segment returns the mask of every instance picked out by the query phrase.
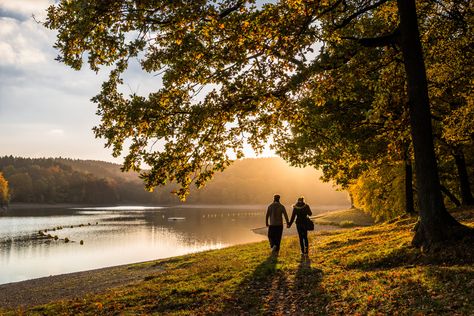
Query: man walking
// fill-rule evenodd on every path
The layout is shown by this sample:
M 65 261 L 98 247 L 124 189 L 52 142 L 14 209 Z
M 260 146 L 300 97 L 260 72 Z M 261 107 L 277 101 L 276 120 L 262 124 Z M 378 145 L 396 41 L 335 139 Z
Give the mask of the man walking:
M 285 208 L 280 202 L 280 195 L 274 195 L 274 199 L 273 203 L 269 205 L 266 214 L 266 225 L 268 228 L 268 237 L 272 251 L 275 254 L 279 252 L 283 229 L 283 221 L 282 217 L 284 215 L 287 226 L 289 222 L 287 213 Z

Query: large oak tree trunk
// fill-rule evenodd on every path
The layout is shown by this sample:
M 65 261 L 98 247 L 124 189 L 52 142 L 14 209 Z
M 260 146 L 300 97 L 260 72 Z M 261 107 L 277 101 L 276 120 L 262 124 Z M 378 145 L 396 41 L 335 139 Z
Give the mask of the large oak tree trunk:
M 415 0 L 397 0 L 400 22 L 400 42 L 407 78 L 407 87 L 408 91 L 410 120 L 414 151 L 416 179 L 420 212 L 420 221 L 412 243 L 415 246 L 429 249 L 432 244 L 445 241 L 452 237 L 452 227 L 461 226 L 446 210 L 442 198 L 436 160 L 433 143 L 432 128 L 427 83 L 426 74 L 418 28 Z
M 462 150 L 458 149 L 454 154 L 455 163 L 457 168 L 459 179 L 460 188 L 462 205 L 474 205 L 474 199 L 471 192 L 469 178 L 466 166 L 465 158 Z

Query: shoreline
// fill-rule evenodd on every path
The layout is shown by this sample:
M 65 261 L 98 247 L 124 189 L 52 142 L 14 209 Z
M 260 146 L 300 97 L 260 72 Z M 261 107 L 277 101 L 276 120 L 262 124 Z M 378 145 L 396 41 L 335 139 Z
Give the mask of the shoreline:
M 134 271 L 134 267 L 145 265 L 149 266 L 147 273 L 156 273 L 162 270 L 160 266 L 167 262 L 176 260 L 180 258 L 196 254 L 202 254 L 208 252 L 217 251 L 228 248 L 268 242 L 266 241 L 258 241 L 242 244 L 237 244 L 222 248 L 202 251 L 182 255 L 112 266 L 80 271 L 47 276 L 19 281 L 0 284 L 0 308 L 16 308 L 20 307 L 25 308 L 65 299 L 75 299 L 83 296 L 87 294 L 97 294 L 117 286 L 123 286 L 131 284 L 134 282 L 143 281 L 143 271 Z M 315 225 L 316 229 L 310 235 L 316 235 L 321 232 L 339 230 L 346 230 L 337 226 L 325 225 Z M 294 225 L 289 229 L 284 229 L 283 237 L 289 237 L 297 236 L 296 225 Z M 267 227 L 258 227 L 250 230 L 256 234 L 261 235 L 267 235 Z M 32 293 L 36 296 L 30 299 Z
M 27 308 L 62 300 L 73 300 L 81 298 L 87 295 L 93 295 L 103 293 L 113 288 L 130 286 L 135 283 L 142 282 L 147 279 L 150 275 L 160 273 L 164 271 L 163 266 L 169 262 L 173 262 L 189 256 L 206 254 L 211 252 L 220 251 L 235 247 L 242 247 L 256 245 L 262 243 L 267 243 L 267 241 L 259 241 L 240 244 L 230 245 L 226 247 L 190 253 L 182 255 L 125 264 L 94 269 L 47 276 L 25 280 L 0 284 L 0 313 L 2 308 L 6 309 L 21 308 Z M 323 226 L 328 229 L 315 230 L 309 234 L 316 236 L 324 231 L 345 230 L 335 226 Z M 297 236 L 296 225 L 294 225 L 289 229 L 285 229 L 283 237 L 292 237 Z M 267 227 L 262 227 L 251 230 L 256 234 L 266 234 Z M 321 225 L 314 225 L 317 227 Z
M 395 314 L 402 308 L 405 314 L 470 315 L 474 307 L 471 281 L 474 270 L 471 238 L 433 253 L 428 252 L 424 254 L 410 246 L 413 235 L 411 230 L 417 219 L 410 216 L 370 227 L 345 229 L 329 232 L 310 232 L 310 255 L 300 257 L 298 239 L 294 237 L 283 238 L 280 254 L 272 255 L 266 241 L 238 245 L 181 256 L 47 277 L 0 285 L 0 314 L 11 315 L 27 314 L 52 315 L 142 314 L 231 315 L 271 315 L 374 314 L 378 313 Z M 474 229 L 474 209 L 470 208 L 454 214 L 466 225 Z
M 259 241 L 250 242 L 239 244 L 232 244 L 221 248 L 204 250 L 195 252 L 191 252 L 175 256 L 166 257 L 158 258 L 146 261 L 133 262 L 116 265 L 100 267 L 87 270 L 82 270 L 70 272 L 63 273 L 54 275 L 44 276 L 35 277 L 30 279 L 9 282 L 0 284 L 0 298 L 2 294 L 1 288 L 5 286 L 12 284 L 33 281 L 41 279 L 48 279 L 65 275 L 71 275 L 102 270 L 122 267 L 150 262 L 167 260 L 180 257 L 189 255 L 202 253 L 215 250 L 223 249 L 235 246 L 246 245 L 262 242 L 267 242 L 267 240 L 263 240 Z M 346 230 L 346 228 L 342 228 L 338 226 L 328 225 L 321 225 L 315 224 L 315 230 L 310 234 L 315 234 L 327 231 L 342 230 Z M 284 228 L 282 237 L 290 237 L 298 235 L 296 225 L 292 225 L 291 229 Z M 250 229 L 254 234 L 263 236 L 267 236 L 268 227 L 259 227 Z M 0 300 L 0 308 L 1 306 L 1 298 Z
M 185 255 L 156 259 L 149 261 L 139 262 L 68 273 L 42 277 L 19 281 L 0 284 L 0 308 L 9 308 L 22 307 L 26 308 L 59 300 L 79 298 L 89 294 L 96 294 L 106 291 L 111 288 L 119 286 L 124 286 L 136 282 L 143 281 L 144 276 L 142 271 L 136 271 L 133 266 L 140 265 L 146 265 L 152 263 L 150 268 L 145 272 L 150 273 L 158 273 L 161 269 L 161 265 L 167 262 L 183 257 L 192 255 L 196 253 L 190 253 Z M 315 225 L 315 231 L 310 235 L 317 235 L 324 231 L 345 230 L 338 226 L 326 225 Z M 294 225 L 289 229 L 284 229 L 283 237 L 297 236 L 296 225 Z M 255 234 L 262 235 L 267 235 L 267 227 L 259 227 L 250 230 Z M 76 204 L 54 204 L 55 208 L 76 207 Z M 16 204 L 17 209 L 28 209 L 30 204 Z M 261 243 L 266 243 L 266 241 L 246 243 L 242 245 L 249 245 Z M 201 254 L 212 251 L 219 251 L 217 250 L 207 250 L 198 252 L 197 254 Z M 229 248 L 241 245 L 231 245 L 223 248 Z
M 167 258 L 100 268 L 37 278 L 22 281 L 6 283 L 0 285 L 0 308 L 16 308 L 20 307 L 25 308 L 65 299 L 73 299 L 85 296 L 85 295 L 101 293 L 113 287 L 122 286 L 143 280 L 144 276 L 143 271 L 139 270 L 133 269 L 134 266 L 154 262 L 158 262 L 148 269 L 147 273 L 157 272 L 161 270 L 160 263 L 178 257 Z

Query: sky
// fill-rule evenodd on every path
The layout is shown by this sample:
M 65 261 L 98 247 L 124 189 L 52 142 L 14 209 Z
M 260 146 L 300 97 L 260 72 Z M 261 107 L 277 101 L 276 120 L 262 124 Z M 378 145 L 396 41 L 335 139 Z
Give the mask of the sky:
M 96 114 L 96 105 L 89 100 L 99 92 L 101 84 L 107 76 L 107 71 L 102 71 L 97 74 L 85 67 L 78 72 L 54 60 L 58 54 L 53 47 L 56 33 L 45 28 L 31 17 L 41 21 L 45 19 L 45 10 L 55 0 L 0 0 L 0 156 L 9 155 L 28 157 L 61 157 L 102 160 L 120 163 L 122 159 L 112 157 L 110 149 L 104 148 L 105 141 L 94 137 L 92 129 L 101 120 Z M 158 88 L 160 79 L 143 73 L 136 64 L 130 67 L 125 76 L 127 84 L 126 89 L 143 95 Z M 272 152 L 267 150 L 263 156 L 271 156 Z M 247 150 L 247 157 L 256 156 Z
M 109 149 L 104 149 L 104 141 L 93 137 L 92 127 L 98 123 L 99 119 L 95 114 L 95 105 L 90 102 L 90 98 L 96 94 L 106 73 L 97 75 L 85 67 L 82 71 L 75 71 L 53 59 L 58 55 L 53 46 L 55 39 L 55 33 L 46 29 L 32 18 L 33 13 L 38 20 L 45 20 L 45 9 L 54 1 L 44 0 L 0 0 L 0 155 L 10 155 L 30 157 L 66 157 L 114 161 Z

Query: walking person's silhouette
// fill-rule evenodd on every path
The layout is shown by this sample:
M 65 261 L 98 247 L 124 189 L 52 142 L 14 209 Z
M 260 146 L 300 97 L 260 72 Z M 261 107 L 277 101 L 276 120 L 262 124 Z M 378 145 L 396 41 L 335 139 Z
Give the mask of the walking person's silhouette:
M 268 206 L 266 214 L 266 225 L 268 228 L 268 237 L 270 244 L 273 253 L 278 253 L 280 246 L 282 236 L 283 228 L 283 215 L 288 226 L 289 221 L 287 213 L 285 208 L 280 202 L 280 195 L 275 194 L 273 203 Z
M 289 229 L 296 217 L 296 225 L 298 233 L 301 251 L 301 255 L 307 255 L 309 250 L 309 243 L 308 239 L 306 221 L 306 217 L 312 215 L 311 209 L 310 209 L 309 205 L 304 202 L 304 196 L 297 199 L 297 203 L 293 206 L 293 210 L 292 215 L 290 221 L 287 226 Z

